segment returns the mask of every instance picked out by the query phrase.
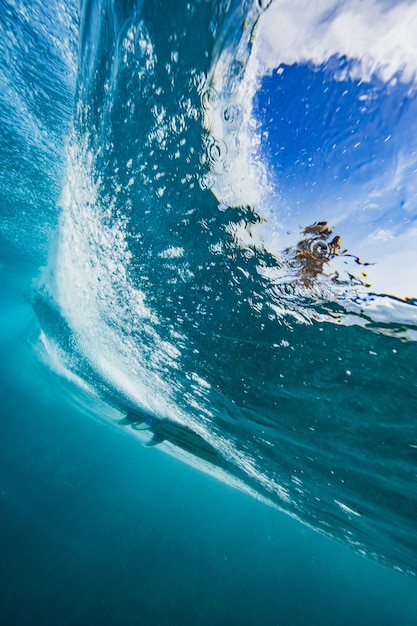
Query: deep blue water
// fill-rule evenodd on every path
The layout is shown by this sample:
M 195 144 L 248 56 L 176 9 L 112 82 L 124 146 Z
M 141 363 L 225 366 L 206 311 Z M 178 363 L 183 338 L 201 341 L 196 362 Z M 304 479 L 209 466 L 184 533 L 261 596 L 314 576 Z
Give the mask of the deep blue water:
M 279 3 L 86 1 L 80 4 L 7 2 L 0 9 L 2 60 L 0 73 L 1 331 L 2 354 L 0 479 L 1 515 L 1 617 L 4 624 L 254 624 L 414 624 L 417 611 L 416 479 L 417 475 L 417 385 L 415 242 L 417 152 L 412 132 L 417 107 L 412 73 L 398 67 L 390 78 L 376 54 L 371 75 L 342 49 L 308 61 L 295 38 L 291 54 L 277 46 L 273 63 L 263 49 Z M 313 24 L 333 23 L 347 2 Z M 401 25 L 408 15 L 387 14 Z

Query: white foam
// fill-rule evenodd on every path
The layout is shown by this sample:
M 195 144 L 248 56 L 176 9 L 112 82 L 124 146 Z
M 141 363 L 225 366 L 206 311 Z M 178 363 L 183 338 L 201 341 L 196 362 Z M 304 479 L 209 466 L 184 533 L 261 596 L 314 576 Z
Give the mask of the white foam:
M 129 276 L 131 257 L 126 238 L 126 223 L 110 203 L 104 205 L 100 197 L 100 179 L 94 175 L 93 156 L 73 137 L 68 147 L 67 177 L 61 199 L 62 208 L 55 257 L 51 259 L 51 282 L 49 286 L 63 315 L 77 338 L 77 349 L 107 381 L 121 393 L 146 410 L 161 417 L 179 418 L 168 381 L 164 381 L 163 370 L 175 363 L 179 355 L 177 348 L 159 337 L 157 330 L 158 322 L 156 314 L 146 305 L 146 294 L 133 284 Z M 149 367 L 149 357 L 153 363 Z

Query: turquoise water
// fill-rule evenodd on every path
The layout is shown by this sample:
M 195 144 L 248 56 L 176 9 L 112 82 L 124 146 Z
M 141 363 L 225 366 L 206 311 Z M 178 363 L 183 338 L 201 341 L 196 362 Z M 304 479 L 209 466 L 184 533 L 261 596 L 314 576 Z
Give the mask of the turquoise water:
M 0 100 L 1 272 L 2 417 L 1 440 L 2 613 L 4 623 L 66 623 L 414 624 L 417 607 L 416 485 L 417 441 L 415 227 L 415 148 L 412 132 L 415 107 L 413 58 L 401 57 L 392 69 L 371 40 L 368 57 L 350 58 L 343 37 L 337 52 L 330 33 L 350 5 L 299 22 L 277 3 L 87 2 L 77 5 L 6 3 L 0 10 L 3 51 Z M 328 23 L 328 48 L 311 47 L 310 59 L 296 36 L 290 46 L 270 44 L 270 24 L 294 26 L 306 37 Z M 385 6 L 393 28 L 415 18 L 413 2 L 395 11 Z M 371 12 L 356 8 L 361 25 L 381 19 L 379 4 Z

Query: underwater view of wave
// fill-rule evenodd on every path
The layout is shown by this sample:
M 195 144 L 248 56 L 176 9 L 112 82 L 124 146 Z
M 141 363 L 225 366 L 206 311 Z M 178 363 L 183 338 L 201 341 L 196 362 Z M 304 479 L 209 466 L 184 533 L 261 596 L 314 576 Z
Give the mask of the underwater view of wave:
M 109 419 L 147 445 L 157 445 L 365 555 L 412 575 L 417 575 L 417 47 L 417 2 L 384 0 L 264 1 L 83 0 L 78 3 L 5 1 L 0 8 L 2 51 L 0 103 L 2 246 L 28 258 L 34 268 L 25 285 L 39 324 L 38 355 L 79 390 L 107 403 Z

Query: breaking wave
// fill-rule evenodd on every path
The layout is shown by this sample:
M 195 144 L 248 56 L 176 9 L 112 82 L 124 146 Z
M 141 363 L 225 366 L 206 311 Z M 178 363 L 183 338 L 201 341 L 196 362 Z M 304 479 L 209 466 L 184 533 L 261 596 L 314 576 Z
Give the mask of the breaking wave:
M 48 4 L 33 21 L 44 39 L 52 31 L 51 108 L 28 114 L 33 97 L 22 87 L 14 120 L 24 142 L 50 166 L 45 189 L 56 189 L 62 179 L 59 216 L 53 210 L 54 193 L 34 191 L 33 204 L 45 208 L 30 218 L 38 230 L 58 220 L 53 235 L 46 229 L 50 257 L 32 301 L 41 323 L 43 348 L 56 369 L 114 406 L 120 425 L 145 441 L 168 447 L 317 529 L 410 573 L 417 572 L 416 510 L 417 389 L 414 374 L 417 365 L 416 208 L 416 62 L 411 43 L 417 14 L 416 3 L 330 1 L 317 7 L 304 2 L 167 2 L 162 10 L 155 2 L 83 0 L 80 12 Z M 45 239 L 42 235 L 32 245 L 41 258 Z M 62 18 L 48 27 L 57 8 Z M 22 86 L 31 84 L 23 71 Z M 31 77 L 47 88 L 44 78 Z

